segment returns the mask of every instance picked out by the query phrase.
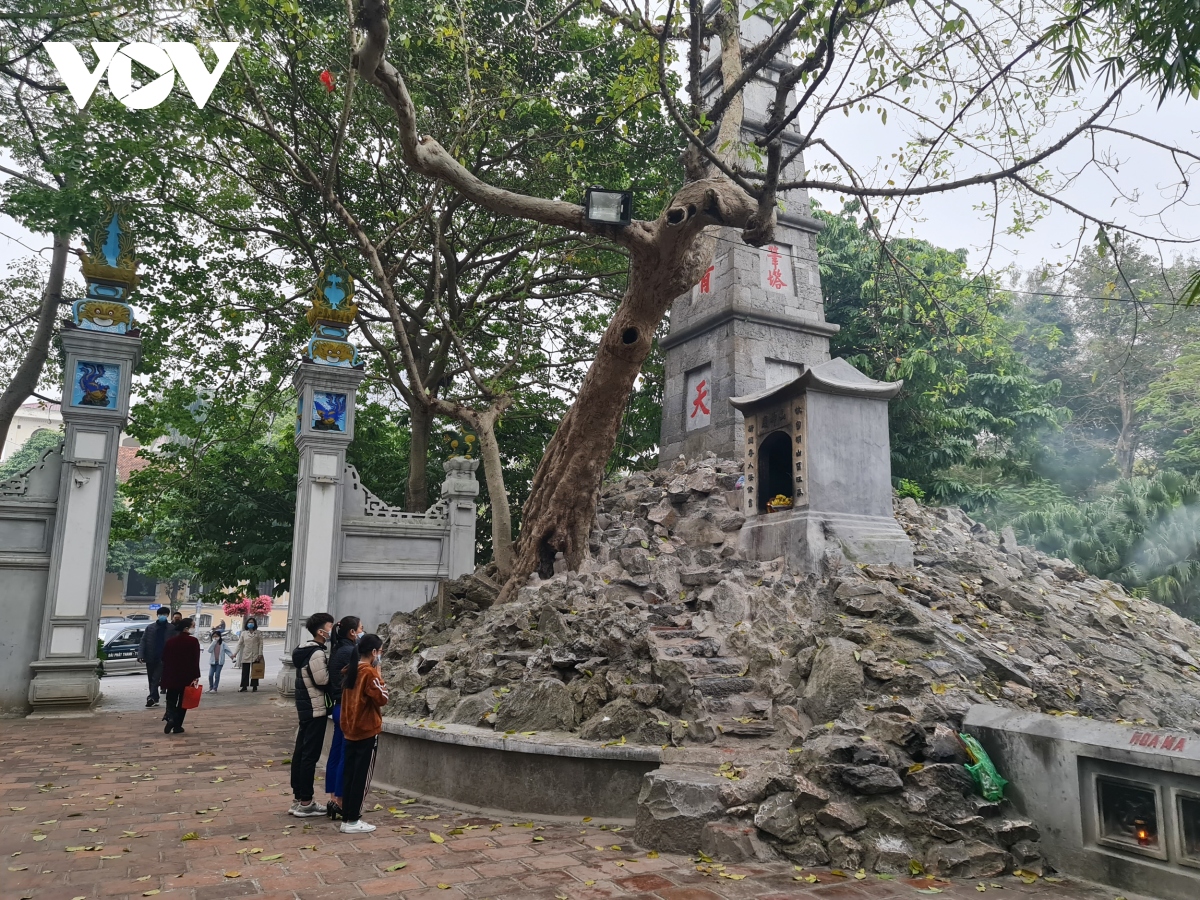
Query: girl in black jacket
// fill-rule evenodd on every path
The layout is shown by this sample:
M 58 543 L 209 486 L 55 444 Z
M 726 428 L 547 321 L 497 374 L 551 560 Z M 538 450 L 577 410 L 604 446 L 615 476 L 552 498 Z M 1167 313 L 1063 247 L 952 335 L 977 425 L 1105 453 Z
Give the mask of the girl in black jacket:
M 332 648 L 329 666 L 330 672 L 330 691 L 334 705 L 331 711 L 334 728 L 332 741 L 326 766 L 325 789 L 329 796 L 327 810 L 330 817 L 335 820 L 341 817 L 344 752 L 344 736 L 340 726 L 341 697 L 346 668 L 357 664 L 356 645 L 363 632 L 359 617 L 347 615 L 335 625 L 331 640 Z

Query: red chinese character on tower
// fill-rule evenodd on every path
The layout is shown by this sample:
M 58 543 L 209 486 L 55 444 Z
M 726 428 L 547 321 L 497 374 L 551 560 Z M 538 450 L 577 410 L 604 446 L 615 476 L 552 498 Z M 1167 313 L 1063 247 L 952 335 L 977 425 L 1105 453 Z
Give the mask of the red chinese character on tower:
M 699 412 L 706 416 L 710 414 L 710 410 L 705 403 L 709 393 L 706 386 L 707 382 L 706 379 L 700 381 L 696 386 L 696 396 L 693 401 L 693 408 L 690 417 L 695 418 Z
M 778 246 L 771 244 L 767 249 L 770 268 L 768 275 L 768 283 L 770 287 L 776 290 L 781 290 L 788 286 L 784 280 L 780 267 L 780 252 Z
M 711 276 L 715 268 L 715 266 L 710 265 L 704 274 L 699 284 L 699 292 L 702 294 L 707 294 L 711 293 Z

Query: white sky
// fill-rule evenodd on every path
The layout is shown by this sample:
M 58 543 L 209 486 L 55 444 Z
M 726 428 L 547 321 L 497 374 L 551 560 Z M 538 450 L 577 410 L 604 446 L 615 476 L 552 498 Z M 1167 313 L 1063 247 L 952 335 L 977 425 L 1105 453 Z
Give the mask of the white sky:
M 1107 216 L 1146 233 L 1200 240 L 1200 211 L 1196 198 L 1173 204 L 1173 191 L 1180 178 L 1168 152 L 1114 134 L 1097 145 L 1097 152 L 1111 151 L 1121 162 L 1113 183 L 1093 168 L 1060 194 L 1064 200 L 1093 214 Z M 920 208 L 921 220 L 899 223 L 896 233 L 920 237 L 950 249 L 968 248 L 972 265 L 983 265 L 992 241 L 992 218 L 974 208 L 981 202 L 992 202 L 991 188 L 974 188 L 924 198 Z M 1044 262 L 1069 261 L 1078 240 L 1081 222 L 1077 216 L 1056 208 L 1030 232 L 1020 236 L 997 234 L 988 267 L 993 270 L 1012 265 L 1028 270 Z M 1200 102 L 1171 97 L 1158 109 L 1157 100 L 1142 89 L 1127 93 L 1120 128 L 1196 152 L 1200 145 Z M 877 115 L 832 116 L 824 131 L 841 148 L 857 146 L 856 162 L 865 162 L 877 155 L 889 156 L 899 142 L 895 131 L 881 125 Z M 1082 140 L 1062 153 L 1053 168 L 1063 173 L 1075 172 L 1092 154 L 1092 145 Z M 1169 259 L 1173 253 L 1200 255 L 1200 243 L 1165 249 Z M 840 209 L 839 197 L 819 193 L 814 197 L 828 210 Z M 1088 225 L 1085 239 L 1092 241 L 1096 228 Z M 1200 176 L 1200 165 L 1191 164 L 1191 177 Z

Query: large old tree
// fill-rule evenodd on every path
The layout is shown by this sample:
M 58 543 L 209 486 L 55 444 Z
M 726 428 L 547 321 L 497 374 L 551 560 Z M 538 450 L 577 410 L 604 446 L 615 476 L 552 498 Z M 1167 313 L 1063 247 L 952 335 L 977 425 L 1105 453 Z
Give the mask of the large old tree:
M 629 253 L 628 284 L 576 398 L 546 450 L 527 502 L 514 570 L 502 598 L 510 598 L 531 571 L 548 574 L 558 553 L 574 568 L 583 560 L 601 478 L 632 387 L 672 300 L 694 285 L 711 260 L 719 227 L 738 229 L 745 242 L 758 246 L 771 238 L 781 189 L 825 190 L 864 199 L 880 232 L 915 198 L 954 190 L 987 188 L 999 228 L 1021 229 L 1049 208 L 1067 209 L 1093 233 L 1124 232 L 1160 240 L 1114 219 L 1106 196 L 1091 209 L 1072 204 L 1060 191 L 1081 165 L 1069 152 L 1085 142 L 1099 149 L 1083 165 L 1106 170 L 1118 164 L 1103 151 L 1112 140 L 1143 140 L 1118 126 L 1127 92 L 1145 83 L 1161 90 L 1190 90 L 1195 81 L 1194 48 L 1166 17 L 1156 28 L 1121 4 L 985 3 L 969 6 L 936 0 L 779 0 L 757 4 L 667 0 L 655 15 L 631 1 L 591 3 L 591 13 L 629 43 L 629 77 L 657 85 L 666 112 L 687 143 L 684 183 L 656 217 L 621 228 L 588 223 L 576 203 L 507 190 L 489 182 L 421 128 L 428 111 L 415 105 L 406 80 L 420 73 L 403 72 L 389 59 L 389 4 L 384 0 L 361 0 L 354 22 L 358 37 L 353 63 L 360 76 L 378 88 L 392 109 L 406 165 L 496 214 L 606 238 Z M 853 142 L 837 143 L 833 117 L 854 112 L 892 116 L 894 143 L 865 162 Z M 748 144 L 742 126 L 746 90 L 755 78 L 770 77 L 775 91 L 765 122 L 757 122 Z M 1179 162 L 1182 183 L 1196 156 L 1167 146 Z M 1099 60 L 1105 87 L 1087 81 L 1089 61 Z M 784 175 L 802 151 L 809 167 L 798 177 Z M 1112 51 L 1127 28 L 1136 52 Z M 783 141 L 788 131 L 799 137 L 798 150 Z M 555 29 L 557 17 L 538 24 L 539 29 Z M 512 3 L 509 16 L 523 16 L 521 5 Z M 678 86 L 675 71 L 686 72 L 686 85 Z M 1006 222 L 999 211 L 1016 210 Z M 1075 93 L 1086 81 L 1087 96 Z

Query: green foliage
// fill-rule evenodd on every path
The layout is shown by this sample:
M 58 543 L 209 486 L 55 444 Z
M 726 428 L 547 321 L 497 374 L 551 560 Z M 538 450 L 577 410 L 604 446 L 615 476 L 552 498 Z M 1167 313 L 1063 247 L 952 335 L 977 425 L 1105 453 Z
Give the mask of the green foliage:
M 1181 458 L 1170 453 L 1173 442 L 1185 436 L 1187 409 L 1172 413 L 1172 405 L 1187 402 L 1187 380 L 1170 374 L 1181 363 L 1187 344 L 1200 340 L 1200 311 L 1177 306 L 1178 291 L 1197 261 L 1182 258 L 1169 265 L 1128 240 L 1112 240 L 1100 249 L 1085 249 L 1066 274 L 1042 272 L 1030 277 L 1025 285 L 1028 290 L 1007 314 L 1016 329 L 1015 347 L 1040 378 L 1062 383 L 1061 402 L 1072 414 L 1060 433 L 1046 434 L 1035 468 L 1038 474 L 1055 482 L 1070 496 L 1085 497 L 1103 484 L 1166 464 L 1180 466 Z
M 1013 524 L 1019 536 L 1030 539 L 1039 550 L 1070 559 L 1096 576 L 1111 579 L 1169 606 L 1181 614 L 1200 619 L 1200 478 L 1167 470 L 1151 478 L 1141 477 L 1119 481 L 1108 496 L 1088 503 L 1060 503 L 1019 516 Z
M 1070 0 L 1048 33 L 1051 46 L 1055 48 L 1056 76 L 1064 83 L 1075 89 L 1078 80 L 1086 78 L 1094 64 L 1107 83 L 1116 83 L 1133 74 L 1163 96 L 1178 93 L 1195 98 L 1200 96 L 1200 32 L 1196 29 L 1197 8 L 1194 0 L 1163 0 L 1150 4 L 1133 0 Z
M 1166 464 L 1189 474 L 1200 473 L 1200 340 L 1186 345 L 1168 369 L 1150 384 L 1145 396 L 1137 403 L 1137 411 L 1145 416 L 1143 431 L 1160 445 L 1166 447 L 1163 457 Z
M 962 477 L 958 470 L 990 466 L 1009 481 L 1026 478 L 1039 433 L 1056 427 L 1063 416 L 1053 402 L 1059 385 L 1038 380 L 1012 349 L 1013 327 L 1002 317 L 1010 302 L 988 277 L 970 277 L 964 251 L 952 252 L 913 238 L 890 240 L 883 246 L 856 217 L 858 206 L 852 203 L 835 215 L 817 211 L 826 228 L 817 236 L 826 318 L 842 327 L 831 340 L 831 354 L 845 357 L 870 377 L 886 381 L 905 380 L 901 393 L 890 405 L 893 478 L 907 481 L 934 499 L 986 503 L 993 497 L 988 487 Z
M 149 573 L 162 578 L 171 567 L 191 572 L 193 578 L 208 587 L 212 600 L 220 589 L 256 595 L 259 583 L 270 580 L 286 590 L 291 551 L 298 458 L 294 445 L 295 398 L 272 385 L 250 394 L 198 392 L 179 379 L 158 396 L 135 407 L 130 431 L 144 443 L 140 454 L 150 464 L 131 475 L 118 494 L 128 504 L 128 516 L 114 521 L 114 537 L 153 552 Z
M 61 443 L 63 437 L 62 432 L 51 429 L 44 428 L 34 431 L 22 447 L 0 465 L 0 482 L 19 474 L 37 464 L 46 451 L 56 447 Z

